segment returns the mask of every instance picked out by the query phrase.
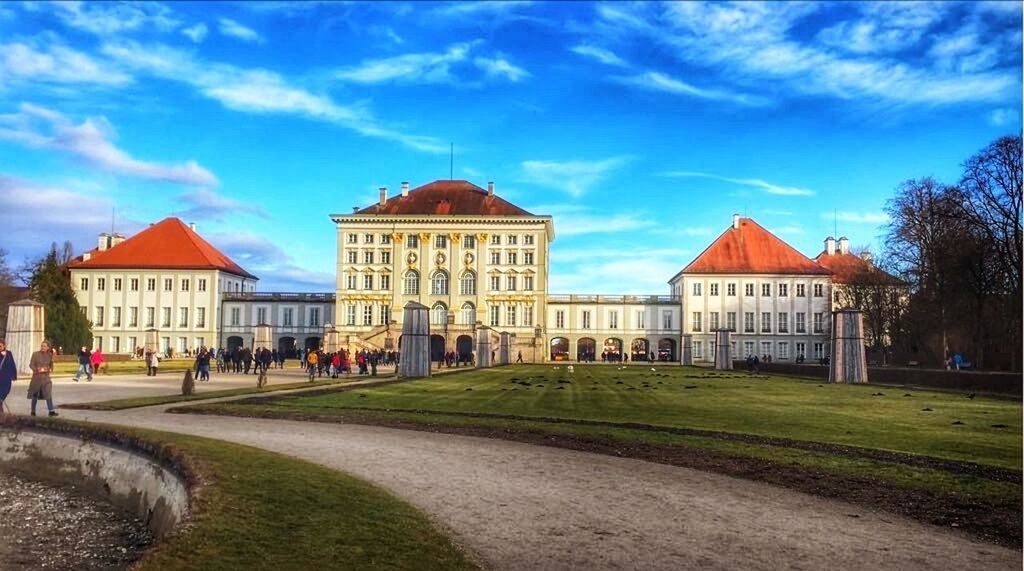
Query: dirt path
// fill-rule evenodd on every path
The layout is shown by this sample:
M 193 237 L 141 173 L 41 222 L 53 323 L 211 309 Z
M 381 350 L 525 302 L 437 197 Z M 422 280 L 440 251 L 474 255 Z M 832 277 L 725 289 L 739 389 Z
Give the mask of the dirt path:
M 821 569 L 1020 569 L 1022 552 L 974 541 L 957 533 L 919 524 L 910 520 L 751 481 L 672 466 L 498 440 L 361 426 L 218 417 L 189 418 L 161 413 L 162 407 L 119 412 L 65 411 L 65 417 L 194 434 L 247 444 L 320 463 L 373 481 L 425 511 L 492 568 L 497 569 Z

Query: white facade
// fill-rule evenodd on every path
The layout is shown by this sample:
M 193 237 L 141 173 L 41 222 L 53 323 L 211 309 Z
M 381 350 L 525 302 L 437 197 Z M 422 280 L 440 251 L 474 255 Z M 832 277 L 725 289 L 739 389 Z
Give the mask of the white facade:
M 548 341 L 547 360 L 584 360 L 588 355 L 599 362 L 604 354 L 610 353 L 635 359 L 642 353 L 646 357 L 653 353 L 655 359 L 678 360 L 681 343 L 680 317 L 681 307 L 677 296 L 641 296 L 577 295 L 552 295 L 548 297 L 546 320 L 544 324 Z
M 218 341 L 219 346 L 227 348 L 238 346 L 253 347 L 255 327 L 262 324 L 271 326 L 272 347 L 291 355 L 296 349 L 319 348 L 323 343 L 326 329 L 333 326 L 335 294 L 319 293 L 224 293 L 222 304 L 222 319 Z

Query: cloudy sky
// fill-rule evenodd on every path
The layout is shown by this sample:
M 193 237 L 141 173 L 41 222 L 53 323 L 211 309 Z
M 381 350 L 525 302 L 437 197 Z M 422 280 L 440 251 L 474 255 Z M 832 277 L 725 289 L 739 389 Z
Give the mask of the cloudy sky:
M 902 180 L 929 175 L 954 183 L 963 160 L 1000 135 L 1021 130 L 1021 8 L 1019 2 L 716 4 L 484 2 L 472 3 L 25 3 L 0 4 L 0 243 L 16 262 L 42 253 L 51 241 L 70 239 L 81 251 L 112 225 L 126 234 L 172 214 L 197 223 L 200 232 L 261 278 L 261 290 L 331 291 L 336 252 L 334 227 L 327 215 L 375 202 L 379 185 L 396 191 L 404 179 L 414 186 L 449 176 L 449 142 L 455 142 L 454 175 L 484 186 L 493 179 L 500 195 L 536 213 L 555 215 L 551 290 L 560 293 L 666 293 L 666 282 L 727 226 L 732 212 L 747 213 L 811 257 L 834 225 L 856 245 L 877 245 L 885 201 Z

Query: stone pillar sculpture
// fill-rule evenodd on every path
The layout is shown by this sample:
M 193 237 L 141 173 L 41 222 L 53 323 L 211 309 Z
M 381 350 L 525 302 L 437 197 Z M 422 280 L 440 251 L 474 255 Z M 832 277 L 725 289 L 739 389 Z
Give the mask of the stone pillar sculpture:
M 45 319 L 45 305 L 30 299 L 25 299 L 9 304 L 6 331 L 6 343 L 17 367 L 19 375 L 31 375 L 29 364 L 32 353 L 38 350 L 44 339 Z
M 692 345 L 692 335 L 688 334 L 682 335 L 681 365 L 688 366 L 693 366 Z
M 255 327 L 254 332 L 253 350 L 272 349 L 272 329 L 270 325 L 264 324 L 260 324 Z
M 716 335 L 715 344 L 716 344 L 715 361 L 715 369 L 720 370 L 729 370 L 733 369 L 731 349 L 731 331 L 720 329 L 715 331 Z
M 864 343 L 862 313 L 858 310 L 846 308 L 833 312 L 833 320 L 831 340 L 829 383 L 868 383 L 868 376 L 866 354 Z
M 498 355 L 498 365 L 507 365 L 511 363 L 510 354 L 510 334 L 507 332 L 501 332 L 500 335 Z
M 491 330 L 486 327 L 478 326 L 476 330 L 476 368 L 486 368 L 492 366 L 492 353 Z
M 159 330 L 155 329 L 149 329 L 145 331 L 144 349 L 144 353 L 159 353 L 160 349 L 159 344 Z
M 409 302 L 404 307 L 398 376 L 405 378 L 430 377 L 430 337 L 429 308 L 416 302 Z
M 325 328 L 323 338 L 325 351 L 329 353 L 333 353 L 340 350 L 340 335 L 337 329 L 329 324 L 325 324 Z

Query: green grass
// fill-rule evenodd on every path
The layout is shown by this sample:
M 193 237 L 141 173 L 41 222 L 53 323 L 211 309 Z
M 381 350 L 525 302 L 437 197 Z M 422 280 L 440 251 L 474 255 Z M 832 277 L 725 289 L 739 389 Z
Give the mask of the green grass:
M 139 360 L 112 361 L 104 363 L 102 372 L 96 374 L 100 376 L 119 374 L 143 374 L 148 370 L 144 360 Z M 194 367 L 195 359 L 190 358 L 186 359 L 162 359 L 157 371 L 164 372 L 184 371 Z M 59 362 L 54 365 L 53 376 L 73 376 L 77 371 L 79 366 L 77 362 Z
M 478 568 L 419 511 L 383 490 L 352 476 L 307 462 L 249 447 L 205 438 L 118 427 L 101 428 L 135 436 L 184 455 L 200 475 L 204 485 L 195 500 L 193 520 L 142 560 L 137 569 L 157 571 L 196 569 L 225 570 L 272 569 L 276 571 L 324 569 L 386 569 L 460 570 Z
M 720 376 L 706 369 L 648 366 L 632 365 L 620 371 L 614 366 L 575 366 L 575 373 L 549 365 L 509 367 L 423 380 L 370 389 L 311 396 L 295 396 L 252 405 L 286 411 L 326 414 L 360 407 L 379 410 L 512 415 L 528 420 L 550 418 L 577 419 L 730 432 L 887 450 L 1019 470 L 1021 466 L 1021 402 L 981 397 L 972 400 L 958 394 L 865 385 L 836 385 L 784 377 L 750 378 L 740 372 Z M 525 380 L 532 386 L 517 385 L 512 379 Z

